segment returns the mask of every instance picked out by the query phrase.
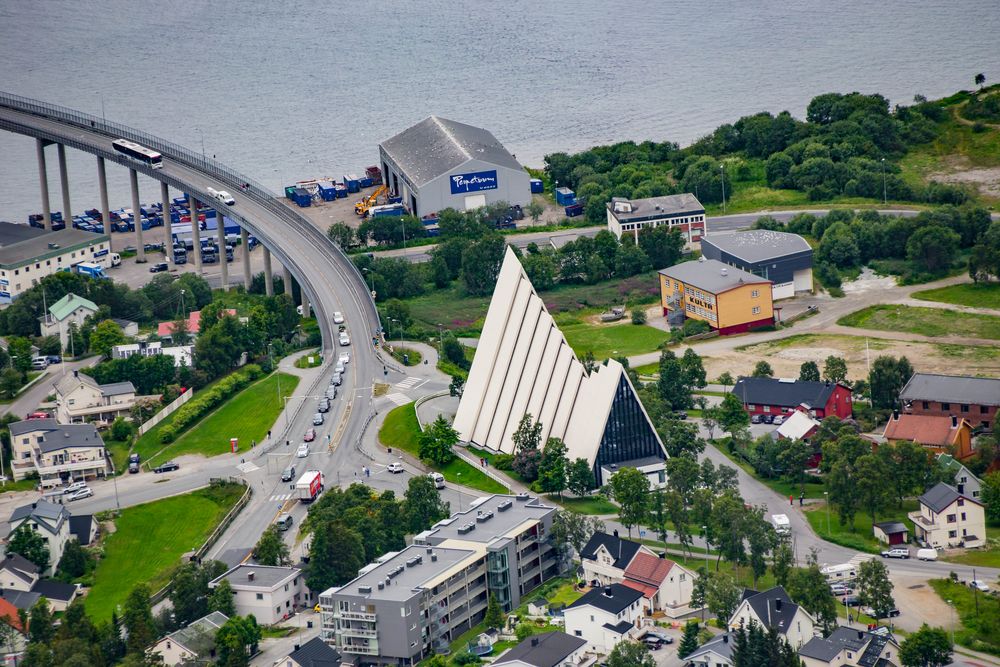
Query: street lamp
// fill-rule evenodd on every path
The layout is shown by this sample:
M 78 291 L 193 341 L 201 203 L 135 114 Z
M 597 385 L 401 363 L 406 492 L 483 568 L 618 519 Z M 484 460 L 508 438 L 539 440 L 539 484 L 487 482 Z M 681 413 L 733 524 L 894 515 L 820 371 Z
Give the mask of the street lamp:
M 881 161 L 883 180 L 883 200 L 884 206 L 887 206 L 887 190 L 886 183 L 885 160 L 884 156 Z
M 269 361 L 272 372 L 275 370 L 273 358 L 273 347 L 272 343 L 268 343 L 268 349 Z M 277 392 L 278 402 L 280 403 L 282 394 L 281 390 L 280 377 L 280 373 L 276 373 L 277 381 Z
M 828 492 L 824 490 L 824 496 L 826 508 L 827 520 L 827 536 L 831 535 L 830 534 L 830 516 L 829 507 Z
M 723 213 L 726 213 L 725 185 L 724 178 L 724 163 L 720 163 L 720 170 L 722 191 L 722 195 Z
M 437 325 L 439 333 L 439 355 L 443 357 L 443 325 L 439 322 Z
M 196 127 L 195 130 L 199 132 L 201 143 L 203 158 L 203 162 L 206 162 L 206 155 L 204 137 L 203 131 L 200 128 Z
M 703 525 L 701 528 L 705 545 L 705 574 L 707 577 L 708 569 L 708 560 L 709 542 L 707 534 L 707 526 Z
M 400 362 L 403 358 L 403 330 L 401 320 L 394 318 L 390 318 L 390 321 L 397 323 L 399 330 L 400 343 L 399 348 Z

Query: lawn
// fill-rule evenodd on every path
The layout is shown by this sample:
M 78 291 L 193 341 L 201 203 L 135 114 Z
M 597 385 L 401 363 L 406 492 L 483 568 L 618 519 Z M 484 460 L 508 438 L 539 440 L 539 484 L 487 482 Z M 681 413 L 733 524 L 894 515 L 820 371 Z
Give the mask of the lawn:
M 851 526 L 842 524 L 837 514 L 835 505 L 830 507 L 829 516 L 829 533 L 827 529 L 827 513 L 825 503 L 806 508 L 805 515 L 814 531 L 821 537 L 833 543 L 871 553 L 878 553 L 887 546 L 874 539 L 871 519 L 867 512 L 859 512 L 854 517 L 852 533 Z M 913 525 L 906 516 L 908 512 L 919 509 L 916 499 L 904 499 L 902 509 L 894 505 L 887 510 L 877 515 L 877 522 L 898 521 L 905 523 L 912 534 Z
M 319 352 L 321 351 L 317 348 L 295 360 L 294 365 L 296 368 L 305 369 L 316 367 L 322 365 L 323 359 Z
M 652 362 L 654 363 L 644 364 L 632 368 L 641 376 L 647 376 L 647 377 L 659 374 L 659 362 Z
M 582 497 L 571 497 L 565 496 L 560 500 L 557 496 L 549 495 L 545 497 L 550 501 L 560 504 L 567 509 L 578 513 L 592 515 L 618 515 L 618 507 L 603 497 L 598 495 Z
M 450 361 L 439 355 L 437 365 L 437 369 L 448 375 L 460 377 L 464 380 L 468 378 L 469 370 L 458 366 Z M 475 354 L 475 348 L 462 345 L 463 353 L 471 368 L 471 364 Z
M 782 478 L 766 479 L 758 476 L 756 472 L 750 464 L 732 453 L 723 441 L 714 446 L 727 457 L 732 463 L 741 468 L 750 475 L 776 492 L 780 497 L 785 498 L 792 496 L 798 500 L 800 493 L 800 487 L 806 499 L 822 499 L 825 485 L 820 478 L 811 477 L 801 486 Z
M 205 456 L 216 456 L 230 451 L 230 438 L 238 438 L 240 450 L 249 450 L 252 441 L 263 442 L 282 410 L 284 402 L 279 396 L 279 382 L 281 396 L 293 395 L 299 381 L 297 376 L 284 373 L 275 373 L 256 382 L 239 393 L 182 434 L 177 440 L 161 450 L 162 445 L 155 450 L 156 454 L 148 458 L 150 466 L 154 466 L 168 459 L 187 454 L 199 454 Z
M 419 442 L 420 428 L 416 415 L 414 402 L 393 409 L 387 414 L 379 433 L 379 441 L 386 447 L 401 449 L 415 458 L 419 458 Z M 489 494 L 500 494 L 509 493 L 508 489 L 462 459 L 457 456 L 446 466 L 432 466 L 433 469 L 441 473 L 447 481 L 482 491 Z
M 105 448 L 110 455 L 113 461 L 115 471 L 120 474 L 127 471 L 128 465 L 128 459 L 130 448 L 130 441 L 119 441 L 110 439 L 110 434 L 105 441 Z
M 955 642 L 974 650 L 1000 655 L 1000 598 L 977 593 L 967 586 L 945 579 L 933 579 L 928 581 L 942 600 L 950 601 L 956 610 L 962 626 L 955 634 Z
M 629 322 L 613 325 L 576 322 L 559 323 L 560 328 L 569 344 L 579 357 L 591 351 L 598 361 L 609 358 L 654 352 L 669 339 L 669 333 L 647 325 L 634 325 Z
M 242 494 L 245 488 L 237 484 L 212 487 L 124 509 L 116 521 L 116 530 L 103 541 L 104 554 L 94 573 L 94 585 L 84 599 L 87 611 L 95 622 L 107 620 L 117 605 L 121 604 L 136 585 L 143 583 L 148 585 L 151 593 L 165 585 L 180 562 L 181 555 L 199 548 Z
M 989 547 L 981 550 L 970 550 L 961 555 L 943 557 L 941 560 L 977 567 L 985 567 L 1000 568 L 1000 549 L 997 545 L 1000 538 L 1000 522 L 988 522 L 986 528 L 986 535 Z
M 987 308 L 1000 309 L 1000 283 L 965 283 L 940 288 L 915 292 L 911 295 L 916 299 L 940 302 L 979 308 Z
M 960 336 L 996 340 L 1000 340 L 1000 317 L 995 316 L 967 313 L 935 308 L 888 305 L 876 305 L 854 312 L 839 319 L 838 324 L 846 326 L 882 330 L 893 332 L 906 332 L 932 337 Z
M 411 348 L 394 346 L 391 356 L 401 363 L 405 366 L 416 366 L 420 364 L 422 360 L 422 354 L 418 351 Z

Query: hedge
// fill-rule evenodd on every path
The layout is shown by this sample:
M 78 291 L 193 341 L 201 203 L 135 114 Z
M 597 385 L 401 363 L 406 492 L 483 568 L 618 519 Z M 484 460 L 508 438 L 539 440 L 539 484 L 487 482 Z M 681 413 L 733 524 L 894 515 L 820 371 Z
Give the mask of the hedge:
M 172 422 L 161 427 L 159 433 L 161 443 L 165 444 L 173 442 L 184 431 L 232 396 L 248 386 L 263 375 L 261 367 L 255 364 L 248 364 L 240 370 L 218 381 L 214 386 L 198 395 L 180 407 L 175 413 Z

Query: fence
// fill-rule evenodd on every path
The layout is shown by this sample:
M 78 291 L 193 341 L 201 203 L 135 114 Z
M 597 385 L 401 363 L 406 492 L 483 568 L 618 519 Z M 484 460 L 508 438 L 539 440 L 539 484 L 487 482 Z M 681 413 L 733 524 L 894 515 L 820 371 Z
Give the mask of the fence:
M 162 421 L 194 396 L 194 388 L 189 388 L 179 396 L 177 398 L 140 426 L 137 432 L 139 437 L 143 435 Z

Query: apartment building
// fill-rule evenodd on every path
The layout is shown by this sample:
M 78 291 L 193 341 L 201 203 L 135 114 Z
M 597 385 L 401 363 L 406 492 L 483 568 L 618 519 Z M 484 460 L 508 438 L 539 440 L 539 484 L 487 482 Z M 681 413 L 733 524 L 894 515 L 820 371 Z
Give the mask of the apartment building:
M 631 235 L 637 241 L 640 230 L 647 228 L 666 226 L 680 231 L 688 243 L 692 243 L 705 235 L 706 225 L 705 208 L 692 193 L 679 194 L 633 200 L 615 196 L 607 205 L 607 219 L 608 229 L 620 240 L 623 234 Z
M 982 503 L 957 491 L 954 487 L 941 482 L 919 497 L 919 511 L 909 513 L 908 518 L 914 523 L 914 535 L 919 543 L 933 548 L 976 547 L 986 545 L 985 509 Z
M 15 508 L 8 519 L 9 527 L 9 534 L 15 532 L 23 525 L 37 534 L 44 540 L 49 553 L 49 567 L 40 573 L 43 576 L 54 572 L 57 565 L 61 559 L 66 544 L 71 537 L 70 524 L 70 512 L 62 505 L 42 499 L 28 504 Z
M 723 335 L 745 332 L 752 329 L 773 324 L 774 320 L 771 281 L 715 260 L 702 258 L 698 260 L 687 261 L 659 271 L 661 307 L 671 326 L 681 326 L 686 318 L 701 320 Z
M 108 466 L 104 442 L 93 424 L 59 424 L 55 418 L 25 420 L 9 424 L 12 453 L 11 467 L 15 481 L 23 479 L 32 473 L 37 473 L 41 487 L 50 487 L 73 481 L 88 480 L 105 477 Z
M 92 377 L 75 370 L 72 375 L 65 375 L 55 384 L 56 402 L 56 417 L 62 423 L 69 424 L 95 420 L 104 423 L 109 423 L 119 416 L 130 418 L 131 411 L 136 402 L 136 389 L 130 381 L 99 385 Z
M 361 665 L 390 665 L 415 663 L 447 648 L 450 642 L 482 620 L 491 594 L 506 611 L 516 608 L 524 595 L 560 572 L 560 560 L 548 537 L 555 509 L 527 495 L 496 495 L 479 499 L 466 511 L 457 513 L 414 537 L 414 543 L 401 551 L 387 554 L 361 570 L 358 577 L 342 587 L 329 589 L 320 595 L 322 618 L 321 636 L 347 659 L 356 659 Z
M 210 582 L 209 589 L 215 589 L 223 580 L 228 581 L 232 590 L 235 609 L 238 615 L 243 616 L 253 614 L 261 625 L 273 625 L 291 616 L 303 608 L 307 600 L 304 578 L 300 569 L 288 566 L 267 566 L 252 564 L 240 564 Z
M 922 373 L 914 373 L 900 392 L 900 401 L 905 411 L 917 415 L 957 416 L 968 421 L 975 427 L 992 428 L 997 412 L 1000 407 L 1000 379 L 992 378 L 956 376 Z

